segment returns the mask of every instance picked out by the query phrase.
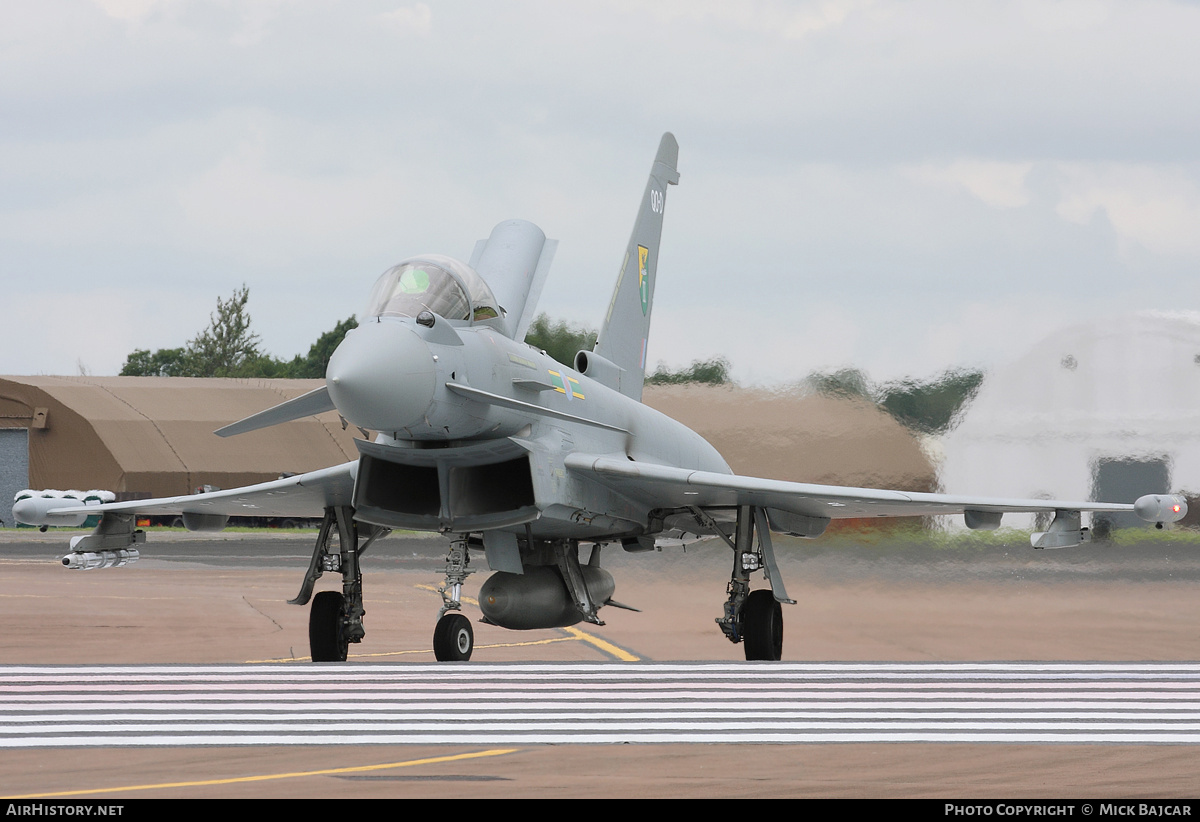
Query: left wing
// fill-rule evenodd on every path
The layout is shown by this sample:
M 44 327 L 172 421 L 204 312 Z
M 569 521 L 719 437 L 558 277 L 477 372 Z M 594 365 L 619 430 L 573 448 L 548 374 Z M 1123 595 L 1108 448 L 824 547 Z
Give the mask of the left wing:
M 1142 519 L 1153 522 L 1175 522 L 1188 513 L 1185 499 L 1170 495 L 1146 495 L 1133 504 L 1074 501 L 1017 499 L 965 496 L 789 482 L 684 469 L 668 466 L 579 453 L 566 456 L 566 465 L 572 472 L 587 476 L 619 492 L 659 500 L 662 508 L 714 508 L 750 506 L 765 508 L 773 530 L 804 536 L 819 536 L 830 519 L 963 514 L 969 528 L 990 530 L 998 527 L 1003 513 L 1055 513 L 1058 527 L 1052 525 L 1050 533 L 1067 533 L 1071 525 L 1078 536 L 1080 512 L 1136 512 Z M 1048 534 L 1034 534 L 1034 547 L 1059 547 L 1076 542 L 1063 542 L 1061 538 L 1042 539 Z

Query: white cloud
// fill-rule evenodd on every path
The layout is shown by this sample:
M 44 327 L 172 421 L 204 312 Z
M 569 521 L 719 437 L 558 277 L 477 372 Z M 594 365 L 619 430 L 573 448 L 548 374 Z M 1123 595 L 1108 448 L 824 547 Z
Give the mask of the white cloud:
M 143 19 L 157 6 L 161 5 L 163 0 L 90 0 L 97 6 L 103 10 L 105 14 L 115 19 L 127 21 L 134 21 Z
M 995 208 L 1015 208 L 1029 204 L 1031 195 L 1026 185 L 1026 180 L 1033 167 L 1032 162 L 1009 162 L 969 159 L 964 159 L 945 164 L 931 163 L 908 167 L 902 170 L 908 177 L 922 184 L 963 189 L 984 203 Z
M 427 37 L 431 34 L 433 16 L 430 7 L 424 3 L 418 3 L 410 7 L 401 7 L 379 15 L 379 19 L 400 32 Z
M 781 2 L 777 0 L 753 0 L 746 2 L 731 3 L 720 0 L 679 0 L 651 4 L 622 2 L 615 4 L 627 13 L 651 16 L 668 23 L 686 20 L 691 22 L 713 24 L 725 29 L 731 29 L 793 40 L 799 40 L 811 34 L 839 26 L 851 13 L 877 5 L 873 0 L 808 0 L 804 2 Z
M 1195 168 L 1176 164 L 1086 164 L 1074 163 L 1061 165 L 1062 192 L 1057 211 L 1063 218 L 1079 224 L 1087 224 L 1098 211 L 1103 211 L 1125 244 L 1136 243 L 1157 254 L 1200 258 L 1200 189 Z
M 1137 308 L 1200 306 L 1193 266 L 1200 247 L 1200 167 L 1190 162 L 1199 132 L 1200 6 L 1172 3 L 814 2 L 474 2 L 178 0 L 66 0 L 0 6 L 0 103 L 7 115 L 0 155 L 0 276 L 86 295 L 99 271 L 113 290 L 161 289 L 161 311 L 200 300 L 201 322 L 179 316 L 176 345 L 197 331 L 218 293 L 248 283 L 261 333 L 274 354 L 293 354 L 360 304 L 373 276 L 404 255 L 432 250 L 463 256 L 501 218 L 529 218 L 561 242 L 543 306 L 567 318 L 596 323 L 606 301 L 658 134 L 670 128 L 680 140 L 682 184 L 669 195 L 653 357 L 678 365 L 723 352 L 752 380 L 801 376 L 815 366 L 857 364 L 882 378 L 908 367 L 919 373 L 1002 349 L 1050 304 L 1075 315 L 1091 313 L 1120 291 Z M 0 327 L 0 359 L 21 348 L 21 338 Z M 1195 300 L 1154 302 L 1165 291 Z M 78 350 L 60 366 L 73 371 Z
M 1018 5 L 1021 15 L 1038 29 L 1058 33 L 1067 32 L 1096 27 L 1108 21 L 1111 16 L 1113 4 L 1104 0 L 1025 0 Z

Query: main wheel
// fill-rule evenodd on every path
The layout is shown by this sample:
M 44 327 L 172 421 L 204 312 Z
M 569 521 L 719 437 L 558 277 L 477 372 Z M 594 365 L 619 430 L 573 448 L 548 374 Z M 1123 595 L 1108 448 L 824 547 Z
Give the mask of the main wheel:
M 323 591 L 316 594 L 310 609 L 309 636 L 311 657 L 314 662 L 343 661 L 347 659 L 348 643 L 343 634 L 343 607 L 344 599 L 341 593 L 334 591 Z
M 782 658 L 783 630 L 782 608 L 770 590 L 755 590 L 750 593 L 744 603 L 741 612 L 741 632 L 743 637 L 745 656 L 747 660 L 765 660 L 776 661 Z
M 435 657 L 438 661 L 466 661 L 470 659 L 473 649 L 473 631 L 470 621 L 463 615 L 456 613 L 447 613 L 440 618 L 435 628 L 433 642 Z

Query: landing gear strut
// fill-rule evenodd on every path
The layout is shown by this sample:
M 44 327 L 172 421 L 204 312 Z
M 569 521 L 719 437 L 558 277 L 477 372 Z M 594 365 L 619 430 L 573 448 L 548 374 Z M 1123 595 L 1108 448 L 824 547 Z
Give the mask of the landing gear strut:
M 562 541 L 554 544 L 554 548 L 557 564 L 575 606 L 583 616 L 585 621 L 600 626 L 606 625 L 598 616 L 598 606 L 593 600 L 587 586 L 579 560 L 579 542 Z M 595 547 L 589 562 L 597 561 L 599 548 Z
M 290 604 L 305 605 L 312 599 L 309 626 L 310 655 L 314 662 L 346 661 L 349 643 L 358 643 L 364 638 L 362 580 L 359 559 L 374 540 L 389 533 L 390 529 L 364 525 L 368 532 L 367 539 L 359 545 L 360 527 L 353 517 L 353 509 L 347 506 L 326 508 L 310 564 L 297 597 L 289 600 Z M 343 592 L 323 591 L 312 597 L 315 581 L 326 571 L 341 572 Z M 339 547 L 335 553 L 330 547 L 330 538 L 336 526 Z
M 775 661 L 782 659 L 783 622 L 780 602 L 795 603 L 788 597 L 775 561 L 768 523 L 764 509 L 751 506 L 739 506 L 734 537 L 731 541 L 701 510 L 692 510 L 697 519 L 717 532 L 734 551 L 734 560 L 723 616 L 715 621 L 732 643 L 743 643 L 746 659 Z M 770 590 L 750 590 L 750 573 L 762 569 L 771 586 Z M 759 539 L 755 545 L 755 531 Z

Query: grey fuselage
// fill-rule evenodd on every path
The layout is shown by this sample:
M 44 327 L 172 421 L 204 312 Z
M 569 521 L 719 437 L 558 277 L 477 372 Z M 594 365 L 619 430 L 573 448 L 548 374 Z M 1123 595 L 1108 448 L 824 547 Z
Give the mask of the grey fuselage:
M 378 432 L 373 442 L 359 441 L 361 455 L 355 490 L 356 517 L 365 521 L 393 528 L 465 533 L 498 529 L 524 535 L 527 523 L 535 538 L 589 540 L 635 536 L 650 530 L 653 502 L 628 498 L 583 477 L 573 476 L 563 462 L 570 453 L 584 453 L 720 473 L 731 473 L 727 463 L 707 441 L 678 422 L 504 334 L 492 323 L 435 319 L 429 328 L 413 318 L 372 318 L 348 334 L 330 362 L 326 383 L 339 412 L 352 424 Z

